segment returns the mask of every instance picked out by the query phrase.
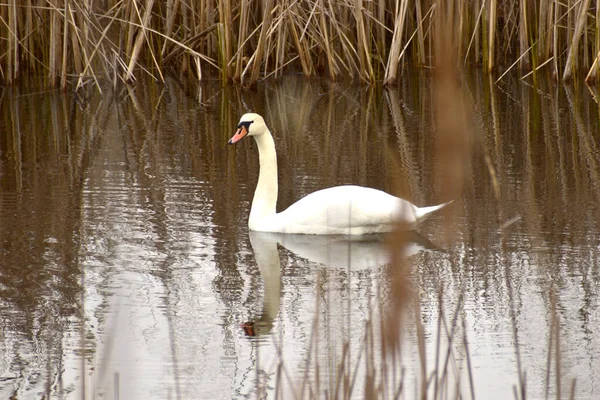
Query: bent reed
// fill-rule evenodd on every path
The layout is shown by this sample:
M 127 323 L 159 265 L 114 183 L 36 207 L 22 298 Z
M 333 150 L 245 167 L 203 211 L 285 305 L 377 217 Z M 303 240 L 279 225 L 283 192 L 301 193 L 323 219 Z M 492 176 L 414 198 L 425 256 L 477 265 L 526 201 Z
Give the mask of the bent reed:
M 200 0 L 136 1 L 10 0 L 0 5 L 0 81 L 8 84 L 27 76 L 44 76 L 48 85 L 64 87 L 71 83 L 77 89 L 91 82 L 100 89 L 99 80 L 109 78 L 113 83 L 134 81 L 141 74 L 148 74 L 160 81 L 168 71 L 190 76 L 200 80 L 217 76 L 225 83 L 233 81 L 251 85 L 260 79 L 295 72 L 308 76 L 326 76 L 332 79 L 350 78 L 369 83 L 382 82 L 389 85 L 399 80 L 404 65 L 411 64 L 426 68 L 435 66 L 437 13 L 442 13 L 456 21 L 454 35 L 459 38 L 452 49 L 459 62 L 480 67 L 488 72 L 521 68 L 524 77 L 544 71 L 557 79 L 569 80 L 581 74 L 589 82 L 596 80 L 600 61 L 600 8 L 597 1 L 517 0 L 501 2 L 494 0 L 407 0 L 384 1 L 346 0 Z

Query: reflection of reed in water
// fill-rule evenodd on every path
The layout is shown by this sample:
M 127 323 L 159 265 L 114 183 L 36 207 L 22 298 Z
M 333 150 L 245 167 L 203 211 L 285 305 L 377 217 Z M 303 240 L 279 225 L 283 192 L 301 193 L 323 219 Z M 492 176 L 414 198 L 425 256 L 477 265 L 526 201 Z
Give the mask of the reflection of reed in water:
M 106 121 L 105 116 L 112 112 L 114 103 L 95 98 L 84 104 L 79 103 L 78 99 L 55 92 L 25 96 L 20 95 L 22 88 L 14 87 L 9 95 L 5 92 L 0 98 L 0 294 L 2 328 L 2 351 L 6 358 L 0 365 L 1 375 L 0 395 L 4 397 L 29 397 L 43 393 L 49 398 L 53 389 L 51 384 L 64 374 L 64 366 L 56 360 L 66 360 L 73 351 L 88 355 L 96 345 L 86 338 L 84 291 L 85 272 L 80 263 L 85 221 L 84 208 L 84 188 L 95 153 L 99 150 L 102 138 L 97 132 Z M 96 119 L 86 117 L 88 113 L 97 115 Z

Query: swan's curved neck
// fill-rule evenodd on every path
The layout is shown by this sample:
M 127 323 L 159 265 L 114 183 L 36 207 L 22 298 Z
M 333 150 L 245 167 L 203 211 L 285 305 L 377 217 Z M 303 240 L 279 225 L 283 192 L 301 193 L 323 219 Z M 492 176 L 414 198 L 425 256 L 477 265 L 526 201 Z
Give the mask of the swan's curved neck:
M 252 230 L 257 230 L 260 223 L 265 221 L 270 217 L 276 214 L 276 205 L 278 193 L 277 170 L 277 160 L 274 142 L 271 134 L 267 129 L 265 133 L 261 135 L 254 136 L 258 148 L 260 165 L 258 182 L 256 188 L 251 208 L 249 219 L 249 228 Z

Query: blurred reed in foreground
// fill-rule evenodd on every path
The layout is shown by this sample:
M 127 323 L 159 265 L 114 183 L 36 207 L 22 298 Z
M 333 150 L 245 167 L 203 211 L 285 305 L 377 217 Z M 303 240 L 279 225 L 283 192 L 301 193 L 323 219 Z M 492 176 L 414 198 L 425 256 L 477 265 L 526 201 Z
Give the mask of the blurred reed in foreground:
M 307 76 L 327 76 L 332 79 L 349 78 L 371 83 L 378 81 L 391 84 L 398 80 L 406 63 L 429 68 L 436 64 L 436 46 L 440 44 L 434 21 L 447 4 L 440 0 L 353 1 L 295 0 L 272 1 L 226 0 L 209 1 L 171 0 L 164 2 L 149 0 L 130 1 L 14 0 L 0 4 L 0 77 L 5 84 L 30 75 L 43 75 L 48 85 L 65 87 L 71 83 L 78 89 L 91 82 L 100 90 L 99 80 L 134 81 L 143 73 L 162 81 L 167 71 L 202 79 L 217 76 L 224 82 L 235 81 L 251 84 L 262 78 L 298 71 Z M 453 58 L 467 64 L 481 66 L 486 70 L 521 68 L 525 75 L 548 71 L 557 79 L 570 80 L 578 71 L 594 82 L 598 73 L 600 53 L 600 7 L 590 0 L 566 2 L 540 0 L 500 2 L 496 0 L 460 0 L 453 3 Z

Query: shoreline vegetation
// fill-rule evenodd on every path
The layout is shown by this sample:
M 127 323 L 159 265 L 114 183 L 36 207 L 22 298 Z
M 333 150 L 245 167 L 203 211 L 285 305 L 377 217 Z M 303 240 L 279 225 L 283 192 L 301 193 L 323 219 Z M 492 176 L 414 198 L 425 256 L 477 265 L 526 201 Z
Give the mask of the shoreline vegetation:
M 132 82 L 145 73 L 162 82 L 166 73 L 174 73 L 200 80 L 219 77 L 223 83 L 236 82 L 251 85 L 262 79 L 292 73 L 391 85 L 402 79 L 402 70 L 407 66 L 434 68 L 440 63 L 435 57 L 441 19 L 452 19 L 454 40 L 451 49 L 455 63 L 483 69 L 500 80 L 505 72 L 519 68 L 522 78 L 546 74 L 555 80 L 568 81 L 582 76 L 589 83 L 597 81 L 600 58 L 600 9 L 598 0 L 516 0 L 508 1 L 486 0 L 408 0 L 385 1 L 335 0 L 201 0 L 135 1 L 11 0 L 0 5 L 0 83 L 7 85 L 30 76 L 44 76 L 46 85 L 64 88 L 71 85 L 77 90 L 91 84 L 100 89 L 100 81 Z

